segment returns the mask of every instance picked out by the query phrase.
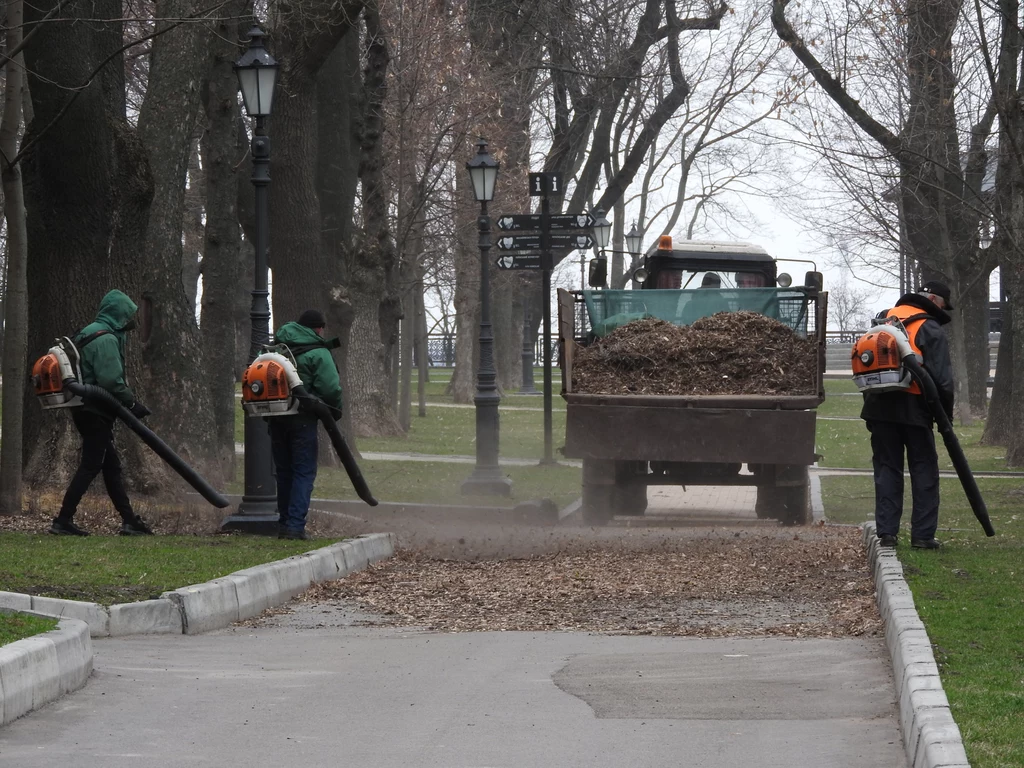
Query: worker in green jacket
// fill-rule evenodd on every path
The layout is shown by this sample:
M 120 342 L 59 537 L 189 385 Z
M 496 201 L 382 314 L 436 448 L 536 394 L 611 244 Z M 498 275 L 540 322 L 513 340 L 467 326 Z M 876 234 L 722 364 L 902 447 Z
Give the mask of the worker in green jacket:
M 149 535 L 153 533 L 149 525 L 133 511 L 122 477 L 122 466 L 113 441 L 114 415 L 93 405 L 72 408 L 72 419 L 83 441 L 80 463 L 65 494 L 58 516 L 51 522 L 50 534 L 87 536 L 88 532 L 75 524 L 73 519 L 80 501 L 96 476 L 102 472 L 105 486 L 113 505 L 122 518 L 121 535 Z M 140 420 L 149 415 L 150 410 L 138 402 L 125 380 L 125 334 L 136 326 L 137 305 L 123 292 L 115 289 L 108 292 L 101 301 L 95 321 L 78 332 L 73 340 L 79 352 L 83 383 L 100 387 L 108 392 Z
M 318 441 L 316 416 L 310 413 L 269 418 L 272 453 L 276 471 L 279 524 L 279 538 L 304 539 L 307 513 L 317 472 Z M 311 309 L 303 312 L 296 322 L 285 323 L 275 334 L 275 343 L 287 345 L 295 358 L 299 377 L 307 391 L 326 403 L 341 418 L 342 394 L 338 370 L 330 351 L 338 346 L 338 339 L 324 339 L 326 320 L 322 312 Z

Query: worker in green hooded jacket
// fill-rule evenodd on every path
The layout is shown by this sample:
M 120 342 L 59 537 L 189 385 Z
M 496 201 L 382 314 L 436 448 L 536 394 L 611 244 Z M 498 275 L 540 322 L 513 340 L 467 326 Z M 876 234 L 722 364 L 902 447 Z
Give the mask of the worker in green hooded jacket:
M 317 471 L 318 440 L 316 415 L 304 413 L 268 418 L 277 485 L 277 504 L 279 519 L 279 538 L 305 539 L 306 518 Z M 296 361 L 297 372 L 306 390 L 327 404 L 340 419 L 342 396 L 339 373 L 331 353 L 339 344 L 337 339 L 324 339 L 326 320 L 322 312 L 311 308 L 303 312 L 297 321 L 284 324 L 275 334 L 275 343 L 288 345 Z
M 102 473 L 107 492 L 122 520 L 121 535 L 151 535 L 152 531 L 149 525 L 134 512 L 123 482 L 122 466 L 113 441 L 114 415 L 93 404 L 72 408 L 72 419 L 82 439 L 82 450 L 79 466 L 66 492 L 58 515 L 52 522 L 50 534 L 84 536 L 89 533 L 75 524 L 73 519 L 81 499 L 97 475 Z M 79 352 L 83 383 L 97 386 L 107 391 L 140 420 L 149 415 L 150 409 L 138 402 L 125 379 L 125 336 L 136 324 L 137 305 L 123 292 L 115 289 L 108 292 L 101 301 L 95 320 L 76 334 L 73 340 Z

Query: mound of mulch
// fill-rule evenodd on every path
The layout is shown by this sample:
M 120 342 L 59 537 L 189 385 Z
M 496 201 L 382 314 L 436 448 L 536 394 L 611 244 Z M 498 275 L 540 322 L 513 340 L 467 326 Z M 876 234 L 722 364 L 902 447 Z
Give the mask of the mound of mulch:
M 573 363 L 572 392 L 591 394 L 626 395 L 809 395 L 816 392 L 816 343 L 797 335 L 784 323 L 754 312 L 721 312 L 686 326 L 677 326 L 654 317 L 630 322 L 588 346 L 577 350 Z

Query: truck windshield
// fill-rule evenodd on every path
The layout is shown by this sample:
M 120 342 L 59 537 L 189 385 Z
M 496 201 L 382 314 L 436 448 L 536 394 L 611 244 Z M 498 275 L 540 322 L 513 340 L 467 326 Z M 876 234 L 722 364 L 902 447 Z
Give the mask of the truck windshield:
M 664 269 L 657 272 L 655 279 L 654 287 L 659 289 L 732 288 L 753 288 L 766 287 L 768 283 L 765 273 L 750 271 L 731 272 L 719 271 Z

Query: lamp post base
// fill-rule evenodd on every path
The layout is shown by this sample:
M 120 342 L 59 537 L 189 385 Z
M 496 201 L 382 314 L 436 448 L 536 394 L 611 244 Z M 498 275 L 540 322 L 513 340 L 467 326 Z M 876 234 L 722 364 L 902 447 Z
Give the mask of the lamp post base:
M 461 489 L 462 495 L 489 495 L 510 497 L 512 490 L 512 481 L 498 469 L 484 469 L 478 468 L 462 484 Z
M 517 394 L 522 395 L 541 395 L 544 393 L 541 391 L 536 389 L 531 383 L 529 386 L 523 386 L 518 390 Z
M 220 526 L 220 531 L 236 531 L 256 535 L 277 535 L 279 516 L 275 497 L 251 497 L 243 496 L 242 501 L 237 508 L 235 514 L 230 515 L 223 520 Z

